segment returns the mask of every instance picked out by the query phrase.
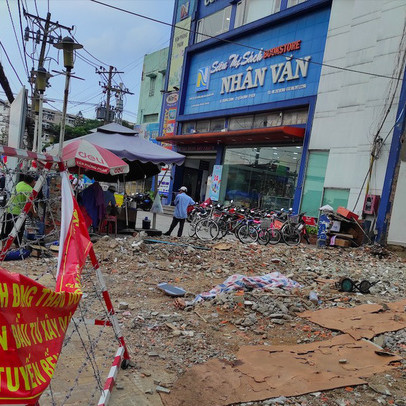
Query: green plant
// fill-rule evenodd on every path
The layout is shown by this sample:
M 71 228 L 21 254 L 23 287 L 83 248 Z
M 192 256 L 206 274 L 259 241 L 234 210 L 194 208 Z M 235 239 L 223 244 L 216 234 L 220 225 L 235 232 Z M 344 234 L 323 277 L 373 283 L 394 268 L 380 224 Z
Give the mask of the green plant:
M 317 235 L 318 229 L 318 228 L 319 227 L 315 226 L 306 225 L 306 231 L 308 235 Z

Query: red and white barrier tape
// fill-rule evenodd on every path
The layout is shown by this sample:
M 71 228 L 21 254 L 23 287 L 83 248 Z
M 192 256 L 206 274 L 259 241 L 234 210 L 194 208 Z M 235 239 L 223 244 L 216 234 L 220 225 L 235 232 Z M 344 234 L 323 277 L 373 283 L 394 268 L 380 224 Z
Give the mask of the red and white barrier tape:
M 55 156 L 45 153 L 38 153 L 26 150 L 14 148 L 12 147 L 0 145 L 0 154 L 12 157 L 23 158 L 28 158 L 30 159 L 57 163 L 61 162 L 60 157 Z
M 125 351 L 124 347 L 120 346 L 117 352 L 113 362 L 106 381 L 104 387 L 103 392 L 99 400 L 98 406 L 107 406 L 109 400 L 111 395 L 112 390 L 115 384 L 115 382 L 123 357 Z

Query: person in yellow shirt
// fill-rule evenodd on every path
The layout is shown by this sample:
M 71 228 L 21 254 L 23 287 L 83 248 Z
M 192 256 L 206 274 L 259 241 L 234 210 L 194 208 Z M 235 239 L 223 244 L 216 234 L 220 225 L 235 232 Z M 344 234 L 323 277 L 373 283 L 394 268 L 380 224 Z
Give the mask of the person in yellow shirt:
M 3 226 L 3 231 L 1 237 L 2 240 L 7 237 L 11 232 L 16 222 L 18 217 L 22 211 L 24 207 L 27 200 L 31 194 L 33 190 L 33 186 L 35 185 L 35 180 L 33 176 L 27 174 L 23 176 L 22 180 L 16 185 L 15 193 L 11 196 L 9 202 L 8 207 L 6 210 L 6 220 Z M 20 245 L 22 240 L 23 235 L 25 226 L 25 221 L 18 234 L 17 240 L 15 240 L 16 245 Z M 33 208 L 31 210 L 33 213 Z

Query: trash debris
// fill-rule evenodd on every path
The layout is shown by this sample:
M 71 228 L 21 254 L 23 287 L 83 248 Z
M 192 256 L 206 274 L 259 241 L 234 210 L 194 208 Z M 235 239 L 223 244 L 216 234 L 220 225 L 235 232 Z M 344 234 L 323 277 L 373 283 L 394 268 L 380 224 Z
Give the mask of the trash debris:
M 183 289 L 179 287 L 177 287 L 167 283 L 159 283 L 157 286 L 158 289 L 164 292 L 168 295 L 174 297 L 180 297 L 185 295 L 186 293 L 187 292 Z
M 220 294 L 241 289 L 254 289 L 271 290 L 277 288 L 289 289 L 300 288 L 300 284 L 290 279 L 278 272 L 274 272 L 272 273 L 260 276 L 256 276 L 250 277 L 238 274 L 233 275 L 228 278 L 221 284 L 216 286 L 208 292 L 204 292 L 196 296 L 194 300 L 190 302 L 186 302 L 186 305 L 193 305 L 204 300 L 212 299 Z
M 309 299 L 312 303 L 316 305 L 319 304 L 319 299 L 318 294 L 314 291 L 310 291 L 309 295 Z
M 337 289 L 344 292 L 353 292 L 355 288 L 356 289 L 360 291 L 361 293 L 366 294 L 370 293 L 370 288 L 380 282 L 378 281 L 370 282 L 367 280 L 362 280 L 359 284 L 357 281 L 353 281 L 351 278 L 347 277 L 342 277 L 336 285 Z
M 213 249 L 223 251 L 229 251 L 232 247 L 232 245 L 227 243 L 221 242 L 212 246 Z

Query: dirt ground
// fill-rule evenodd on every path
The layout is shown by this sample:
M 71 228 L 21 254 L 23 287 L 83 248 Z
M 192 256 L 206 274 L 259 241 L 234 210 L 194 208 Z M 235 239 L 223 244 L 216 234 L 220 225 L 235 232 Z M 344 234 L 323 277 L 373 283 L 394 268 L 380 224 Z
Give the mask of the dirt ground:
M 144 243 L 138 237 L 104 238 L 95 243 L 95 250 L 101 262 L 101 267 L 131 358 L 130 368 L 120 371 L 110 405 L 163 405 L 160 392 L 169 392 L 176 386 L 177 380 L 195 365 L 204 363 L 215 358 L 230 362 L 236 361 L 236 354 L 241 345 L 264 345 L 297 344 L 325 340 L 342 333 L 321 327 L 296 316 L 300 311 L 334 307 L 351 307 L 366 303 L 387 303 L 406 298 L 405 259 L 397 253 L 375 248 L 342 249 L 336 248 L 317 249 L 313 246 L 288 247 L 282 244 L 264 247 L 257 244 L 244 245 L 232 238 L 217 246 L 189 239 L 161 238 L 165 243 Z M 406 405 L 406 364 L 403 360 L 400 364 L 385 373 L 365 379 L 367 384 L 305 394 L 292 398 L 281 397 L 243 404 L 246 405 L 288 404 L 305 406 L 388 405 Z M 277 271 L 301 284 L 301 289 L 264 291 L 260 289 L 222 294 L 214 299 L 181 309 L 175 307 L 175 299 L 156 289 L 159 282 L 171 283 L 186 290 L 185 301 L 192 301 L 197 294 L 210 290 L 233 274 L 252 276 L 269 273 Z M 94 369 L 92 363 L 83 366 L 82 358 L 72 355 L 72 350 L 64 351 L 55 378 L 69 386 L 70 395 L 67 399 L 62 385 L 60 394 L 55 391 L 53 401 L 49 393 L 43 396 L 41 405 L 84 405 L 97 404 L 99 392 L 91 385 Z M 117 347 L 111 331 L 106 329 L 99 346 L 90 356 L 100 364 L 98 373 L 103 384 Z M 406 357 L 406 329 L 395 332 L 386 332 L 372 340 L 387 351 Z M 358 281 L 365 279 L 376 283 L 369 294 L 339 292 L 334 284 L 344 275 Z M 45 264 L 30 258 L 23 267 L 38 275 Z M 105 314 L 94 301 L 89 307 L 94 317 L 103 318 Z M 81 348 L 84 340 L 73 334 L 69 348 Z M 308 297 L 311 290 L 316 291 L 321 302 L 311 302 Z M 94 395 L 90 401 L 84 399 L 80 392 Z M 93 283 L 84 276 L 85 291 Z M 71 391 L 76 379 L 79 384 Z M 90 292 L 84 302 L 92 297 Z M 76 373 L 81 368 L 84 373 Z

